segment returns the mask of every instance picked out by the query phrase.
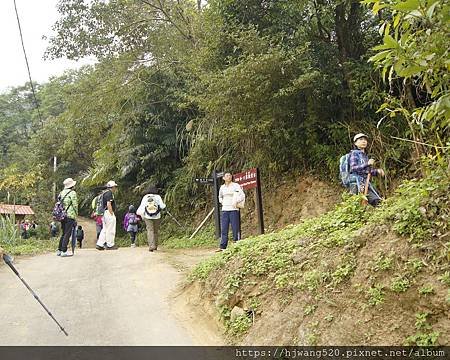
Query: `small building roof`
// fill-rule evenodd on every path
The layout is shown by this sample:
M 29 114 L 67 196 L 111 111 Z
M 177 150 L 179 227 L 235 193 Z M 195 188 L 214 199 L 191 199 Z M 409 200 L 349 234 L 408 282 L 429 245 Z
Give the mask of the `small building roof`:
M 0 204 L 0 214 L 6 214 L 27 215 L 35 215 L 35 214 L 31 207 L 27 205 L 22 205 Z

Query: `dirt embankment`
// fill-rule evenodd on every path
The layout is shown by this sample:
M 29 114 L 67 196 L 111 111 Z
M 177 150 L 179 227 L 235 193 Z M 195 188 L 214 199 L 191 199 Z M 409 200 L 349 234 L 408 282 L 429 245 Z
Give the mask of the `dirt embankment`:
M 387 345 L 394 346 L 420 343 L 424 345 L 432 343 L 446 345 L 450 336 L 450 295 L 448 283 L 449 265 L 445 265 L 444 252 L 431 249 L 424 251 L 413 247 L 407 240 L 396 235 L 385 226 L 376 228 L 363 228 L 350 247 L 323 250 L 318 257 L 313 243 L 305 246 L 305 239 L 299 239 L 297 249 L 292 257 L 291 273 L 298 272 L 305 285 L 301 288 L 295 285 L 276 288 L 273 283 L 273 276 L 251 276 L 241 279 L 239 287 L 232 296 L 223 298 L 224 288 L 230 283 L 224 273 L 236 274 L 246 265 L 238 258 L 226 264 L 226 269 L 215 270 L 205 282 L 196 282 L 184 290 L 189 298 L 204 299 L 196 304 L 218 322 L 221 309 L 232 309 L 236 306 L 245 310 L 255 309 L 254 322 L 246 333 L 230 339 L 234 344 L 243 345 Z M 337 279 L 334 285 L 324 285 L 326 278 Z M 351 275 L 345 273 L 353 267 Z M 442 254 L 440 259 L 435 258 L 438 253 Z M 434 245 L 442 248 L 443 243 Z
M 276 188 L 264 190 L 263 195 L 264 218 L 266 231 L 268 232 L 281 229 L 288 225 L 297 223 L 304 219 L 318 216 L 332 209 L 340 200 L 343 189 L 335 185 L 330 184 L 320 180 L 312 176 L 303 176 L 298 178 L 281 182 Z M 245 237 L 257 234 L 257 217 L 255 211 L 255 199 L 254 190 L 248 193 L 246 204 L 246 208 L 242 210 L 242 232 Z
M 430 238 L 418 243 L 395 232 L 391 225 L 367 224 L 356 230 L 347 226 L 340 217 L 320 226 L 324 235 L 319 238 L 292 237 L 287 228 L 283 239 L 275 233 L 263 238 L 247 240 L 255 245 L 248 252 L 234 252 L 233 257 L 225 252 L 223 262 L 218 261 L 205 280 L 196 282 L 184 288 L 184 294 L 211 319 L 221 324 L 222 330 L 226 321 L 229 327 L 233 309 L 237 308 L 253 315 L 248 321 L 235 322 L 233 331 L 240 333 L 228 339 L 233 343 L 243 345 L 393 345 L 447 345 L 450 338 L 450 273 L 449 233 L 437 238 Z M 308 178 L 279 186 L 273 197 L 277 202 L 272 202 L 269 193 L 264 193 L 266 224 L 275 230 L 292 223 L 298 223 L 301 219 L 318 215 L 332 208 L 338 202 L 342 191 Z M 253 215 L 251 202 L 244 215 L 244 233 L 256 228 L 256 220 Z M 263 257 L 261 268 L 255 270 L 251 263 Z M 289 251 L 279 252 L 272 250 L 287 246 Z M 288 265 L 283 258 L 287 253 Z M 200 271 L 209 271 L 207 266 Z M 272 270 L 264 270 L 265 265 Z

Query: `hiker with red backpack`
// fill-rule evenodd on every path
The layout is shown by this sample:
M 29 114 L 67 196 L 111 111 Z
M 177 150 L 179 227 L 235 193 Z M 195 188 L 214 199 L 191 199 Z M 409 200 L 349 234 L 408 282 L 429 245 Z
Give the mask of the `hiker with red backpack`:
M 144 219 L 146 225 L 147 231 L 147 236 L 149 248 L 150 253 L 157 250 L 158 244 L 159 233 L 159 229 L 161 218 L 161 210 L 166 208 L 166 204 L 165 204 L 160 196 L 156 187 L 151 185 L 146 192 L 136 213 L 142 218 Z
M 141 220 L 140 216 L 136 214 L 136 210 L 134 206 L 130 204 L 128 212 L 125 215 L 123 221 L 123 227 L 126 232 L 129 233 L 131 242 L 131 247 L 136 247 L 135 240 L 136 242 L 136 237 L 138 230 L 138 224 Z
M 368 157 L 366 150 L 368 143 L 368 136 L 362 133 L 359 133 L 353 137 L 354 145 L 354 149 L 349 153 L 341 157 L 340 166 L 341 179 L 344 186 L 347 187 L 352 194 L 364 193 L 367 198 L 368 203 L 373 206 L 378 206 L 381 201 L 381 198 L 374 186 L 370 181 L 371 176 L 385 176 L 384 170 L 380 168 L 374 168 L 375 160 Z
M 73 229 L 76 223 L 76 219 L 78 215 L 78 201 L 76 192 L 73 189 L 77 183 L 72 178 L 68 178 L 63 181 L 64 188 L 58 196 L 58 200 L 53 211 L 53 216 L 54 220 L 62 222 L 61 223 L 62 234 L 58 245 L 57 256 L 64 257 L 70 256 L 67 251 L 69 242 L 72 235 Z

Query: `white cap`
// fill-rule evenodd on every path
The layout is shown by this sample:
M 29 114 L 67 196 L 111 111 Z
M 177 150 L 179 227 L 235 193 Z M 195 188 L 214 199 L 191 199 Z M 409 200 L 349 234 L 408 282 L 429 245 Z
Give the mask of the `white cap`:
M 71 178 L 66 178 L 63 182 L 64 188 L 67 189 L 74 187 L 76 185 L 76 181 L 75 181 Z
M 108 181 L 108 183 L 106 185 L 107 188 L 117 187 L 118 185 L 115 181 L 111 180 L 112 181 Z
M 363 137 L 367 138 L 368 140 L 368 136 L 362 133 L 359 133 L 355 135 L 353 139 L 354 143 L 355 142 L 359 139 Z

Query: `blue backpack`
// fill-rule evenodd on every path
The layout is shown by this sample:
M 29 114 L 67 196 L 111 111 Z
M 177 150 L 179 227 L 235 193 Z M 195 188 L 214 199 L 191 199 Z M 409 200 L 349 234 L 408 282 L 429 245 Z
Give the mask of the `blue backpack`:
M 342 156 L 340 159 L 339 168 L 341 181 L 344 187 L 349 187 L 351 181 L 350 164 L 350 153 L 346 153 L 348 154 Z

